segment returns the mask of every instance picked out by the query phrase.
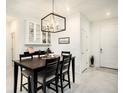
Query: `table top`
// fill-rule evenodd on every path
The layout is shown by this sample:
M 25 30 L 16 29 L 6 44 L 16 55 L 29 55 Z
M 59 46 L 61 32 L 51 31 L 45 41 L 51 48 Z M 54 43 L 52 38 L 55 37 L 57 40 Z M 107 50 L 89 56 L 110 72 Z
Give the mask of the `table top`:
M 56 58 L 59 57 L 59 55 L 55 55 L 53 56 L 47 56 L 46 58 L 46 56 L 39 58 L 38 57 L 36 58 L 30 59 L 32 58 L 28 59 L 24 59 L 20 61 L 21 60 L 14 60 L 13 62 L 22 67 L 27 68 L 33 70 L 37 69 L 42 68 L 45 66 L 46 62 L 45 60 L 48 59 Z M 61 61 L 62 60 L 60 56 L 60 60 Z M 74 58 L 76 57 L 71 57 Z
M 20 61 L 21 60 L 15 60 L 12 62 L 16 63 L 16 64 L 29 69 L 33 69 L 32 70 L 44 67 L 46 62 L 45 60 L 48 59 L 56 58 L 60 56 L 55 55 L 57 56 L 50 56 L 39 58 L 38 57 L 36 58 L 30 59 L 32 58 L 28 59 L 24 59 Z

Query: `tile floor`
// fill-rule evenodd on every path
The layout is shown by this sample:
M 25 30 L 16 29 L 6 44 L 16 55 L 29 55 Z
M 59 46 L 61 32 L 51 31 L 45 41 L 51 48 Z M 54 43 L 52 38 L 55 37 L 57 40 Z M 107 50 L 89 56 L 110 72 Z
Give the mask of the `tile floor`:
M 118 72 L 119 71 L 105 68 L 97 68 L 93 67 L 95 68 L 89 68 L 84 72 L 80 74 L 76 74 L 76 81 L 75 83 L 71 83 L 71 89 L 68 88 L 68 87 L 64 89 L 64 93 L 117 93 L 118 91 Z M 13 93 L 13 68 L 12 64 L 8 65 L 7 66 L 7 73 L 6 78 L 7 76 L 6 84 L 7 88 L 6 86 L 6 93 Z M 22 92 L 19 91 L 19 86 L 20 82 L 18 82 L 18 86 L 17 86 L 18 88 L 17 93 L 27 93 L 27 90 L 26 92 L 24 88 Z M 47 93 L 55 93 L 55 92 L 49 89 L 47 89 Z M 43 93 L 41 89 L 40 91 L 37 92 L 39 93 Z M 17 81 L 20 81 L 20 77 L 19 80 Z M 59 93 L 61 93 L 60 91 Z

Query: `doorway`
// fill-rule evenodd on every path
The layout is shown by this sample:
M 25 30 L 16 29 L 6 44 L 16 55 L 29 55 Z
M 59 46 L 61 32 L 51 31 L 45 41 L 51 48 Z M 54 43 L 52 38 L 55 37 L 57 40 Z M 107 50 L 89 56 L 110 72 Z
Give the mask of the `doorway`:
M 82 71 L 84 71 L 88 66 L 88 58 L 89 60 L 88 55 L 88 32 L 86 30 L 82 29 L 81 32 L 81 52 L 82 64 L 81 63 L 82 67 Z
M 100 34 L 100 66 L 102 67 L 106 67 L 116 69 L 118 69 L 118 34 L 117 21 L 113 21 L 105 23 L 104 22 L 102 23 L 100 29 L 101 27 Z
M 15 33 L 13 27 L 13 23 L 15 20 L 15 18 L 13 17 L 7 16 L 6 19 L 6 62 L 8 66 L 11 62 L 12 64 L 12 60 L 14 59 L 14 53 L 15 39 Z

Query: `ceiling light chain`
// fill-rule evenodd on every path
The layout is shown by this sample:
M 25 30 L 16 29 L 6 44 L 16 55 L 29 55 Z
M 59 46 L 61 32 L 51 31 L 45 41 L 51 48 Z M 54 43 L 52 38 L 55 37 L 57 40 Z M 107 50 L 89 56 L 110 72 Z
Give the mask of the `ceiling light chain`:
M 52 11 L 54 14 L 54 0 L 52 0 Z

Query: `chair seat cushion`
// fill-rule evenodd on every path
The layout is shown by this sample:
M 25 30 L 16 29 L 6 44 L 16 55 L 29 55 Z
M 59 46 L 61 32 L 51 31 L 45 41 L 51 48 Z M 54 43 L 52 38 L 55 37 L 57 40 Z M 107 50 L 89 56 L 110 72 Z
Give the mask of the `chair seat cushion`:
M 31 71 L 26 69 L 24 71 L 23 69 L 21 73 L 25 76 L 27 77 L 31 76 Z
M 43 79 L 45 76 L 45 71 L 42 71 L 38 73 L 38 81 L 43 81 Z M 49 80 L 55 79 L 55 75 L 50 74 L 52 75 L 47 75 L 46 80 L 46 82 L 51 81 Z
M 68 70 L 66 67 L 63 67 L 62 73 L 66 73 Z M 61 65 L 60 64 L 58 74 L 60 74 L 61 69 Z

